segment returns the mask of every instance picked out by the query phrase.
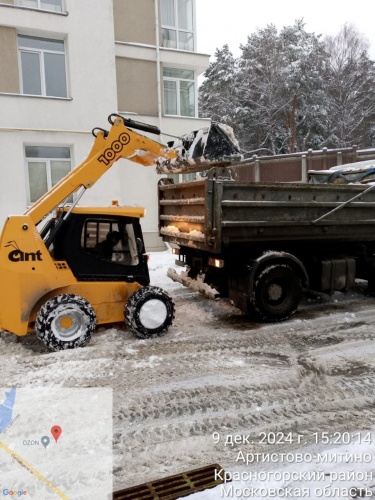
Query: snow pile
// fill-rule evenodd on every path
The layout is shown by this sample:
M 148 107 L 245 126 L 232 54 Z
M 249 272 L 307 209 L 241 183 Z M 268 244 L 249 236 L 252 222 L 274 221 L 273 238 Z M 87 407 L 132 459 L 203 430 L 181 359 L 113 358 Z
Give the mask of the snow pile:
M 205 274 L 198 275 L 196 279 L 189 278 L 186 272 L 184 272 L 179 275 L 175 270 L 170 268 L 167 273 L 168 277 L 174 281 L 182 284 L 190 288 L 195 291 L 197 291 L 203 295 L 211 299 L 215 299 L 219 296 L 219 292 L 204 282 Z
M 179 228 L 176 227 L 176 226 L 170 225 L 166 227 L 162 227 L 160 230 L 161 234 L 162 234 L 166 236 L 176 237 L 189 240 L 201 242 L 205 242 L 205 236 L 202 232 L 195 230 L 193 230 L 189 232 L 180 232 Z
M 217 125 L 230 140 L 235 146 L 238 150 L 240 150 L 240 146 L 238 141 L 234 133 L 233 128 L 227 125 L 222 123 L 218 123 Z
M 160 204 L 163 205 L 176 205 L 177 200 L 178 202 L 179 205 L 183 205 L 196 204 L 196 205 L 201 204 L 205 204 L 205 198 L 201 197 L 195 197 L 191 198 L 187 198 L 176 200 L 174 199 L 169 200 L 167 199 L 161 200 Z M 195 181 L 199 180 L 201 179 L 195 179 L 197 180 Z
M 172 225 L 168 225 L 167 227 L 162 228 L 163 230 L 163 234 L 167 234 L 172 235 L 178 234 L 180 232 L 178 227 Z

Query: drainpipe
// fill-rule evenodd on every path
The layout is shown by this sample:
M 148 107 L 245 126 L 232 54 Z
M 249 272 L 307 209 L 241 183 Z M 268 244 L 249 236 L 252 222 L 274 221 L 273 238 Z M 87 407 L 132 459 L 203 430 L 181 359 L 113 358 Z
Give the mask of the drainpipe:
M 161 88 L 161 84 L 160 61 L 160 37 L 159 14 L 159 0 L 155 0 L 155 25 L 156 47 L 156 52 L 157 74 L 157 89 L 158 111 L 158 117 L 159 129 L 162 130 L 162 111 Z

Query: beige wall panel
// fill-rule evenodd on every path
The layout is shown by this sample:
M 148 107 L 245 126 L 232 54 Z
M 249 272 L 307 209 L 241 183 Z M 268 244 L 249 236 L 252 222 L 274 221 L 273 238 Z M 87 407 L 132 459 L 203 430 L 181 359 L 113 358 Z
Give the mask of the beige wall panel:
M 156 63 L 132 59 L 122 58 L 117 57 L 116 60 L 118 103 L 118 110 L 124 112 L 124 111 L 150 115 L 157 115 L 158 111 L 157 98 L 157 80 Z
M 15 28 L 0 27 L 0 92 L 15 93 L 19 93 L 19 75 L 18 70 L 17 47 L 17 37 Z
M 1 3 L 6 4 L 12 5 L 14 4 L 14 0 L 2 0 Z
M 152 45 L 156 45 L 155 28 L 155 11 L 154 0 L 114 0 L 114 16 L 115 38 L 118 41 L 139 43 Z

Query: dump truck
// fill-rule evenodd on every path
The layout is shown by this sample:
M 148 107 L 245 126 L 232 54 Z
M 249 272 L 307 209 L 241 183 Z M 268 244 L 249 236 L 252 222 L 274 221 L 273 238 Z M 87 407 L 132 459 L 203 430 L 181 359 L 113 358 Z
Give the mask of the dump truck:
M 7 218 L 0 237 L 0 330 L 23 336 L 33 331 L 46 346 L 55 351 L 85 346 L 98 325 L 124 321 L 132 333 L 142 338 L 154 337 L 167 331 L 174 319 L 174 303 L 165 290 L 151 286 L 140 221 L 144 214 L 144 208 L 125 206 L 80 207 L 78 203 L 85 191 L 93 186 L 118 159 L 125 158 L 144 166 L 157 166 L 168 171 L 182 169 L 193 164 L 220 164 L 222 155 L 238 151 L 221 130 L 209 127 L 180 138 L 180 148 L 171 148 L 137 132 L 161 135 L 157 127 L 132 120 L 115 113 L 109 116 L 110 130 L 96 128 L 92 131 L 95 139 L 91 150 L 86 159 L 53 187 L 21 215 L 12 215 Z M 206 159 L 203 152 L 207 149 L 211 158 Z M 213 151 L 216 146 L 218 152 L 216 159 Z
M 160 234 L 171 246 L 177 257 L 176 263 L 186 268 L 180 273 L 170 269 L 168 274 L 173 279 L 215 297 L 228 297 L 243 311 L 265 321 L 279 321 L 288 318 L 298 307 L 303 291 L 308 289 L 326 293 L 349 290 L 357 278 L 367 280 L 370 292 L 375 290 L 375 184 L 366 185 L 360 184 L 254 183 L 233 181 L 230 168 L 215 167 L 209 170 L 206 177 L 190 182 L 175 184 L 171 178 L 159 181 L 159 220 Z

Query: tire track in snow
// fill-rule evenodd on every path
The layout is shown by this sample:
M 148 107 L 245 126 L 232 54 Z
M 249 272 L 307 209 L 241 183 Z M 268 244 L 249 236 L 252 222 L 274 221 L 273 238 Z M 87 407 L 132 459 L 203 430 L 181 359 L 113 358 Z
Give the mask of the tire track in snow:
M 205 317 L 192 329 L 182 322 L 177 328 L 184 337 L 177 337 L 166 348 L 160 343 L 154 345 L 152 352 L 164 358 L 157 370 L 165 384 L 148 386 L 137 393 L 131 392 L 119 402 L 120 409 L 114 416 L 115 437 L 114 444 L 115 454 L 125 448 L 125 455 L 135 465 L 130 472 L 119 467 L 115 475 L 119 483 L 136 484 L 152 474 L 155 462 L 162 464 L 163 472 L 157 478 L 216 461 L 226 468 L 234 467 L 237 451 L 257 453 L 264 451 L 281 453 L 291 450 L 301 451 L 301 446 L 286 443 L 276 448 L 262 445 L 255 439 L 251 447 L 242 445 L 232 449 L 214 444 L 211 436 L 214 431 L 222 435 L 279 432 L 297 432 L 304 437 L 303 446 L 310 446 L 313 432 L 333 431 L 338 432 L 370 428 L 375 420 L 375 371 L 366 357 L 362 363 L 352 356 L 356 346 L 371 345 L 375 338 L 375 332 L 372 328 L 372 308 L 367 304 L 354 314 L 349 307 L 340 305 L 342 311 L 336 310 L 327 318 L 317 311 L 310 312 L 308 320 L 294 319 L 275 325 L 259 325 L 254 329 L 246 330 L 246 318 L 236 317 L 233 325 L 230 320 L 221 323 L 221 318 Z M 235 359 L 244 363 L 230 369 L 224 364 Z M 215 335 L 207 330 L 207 325 L 215 325 Z M 202 385 L 196 384 L 203 371 Z M 178 370 L 173 381 L 173 366 Z M 138 356 L 145 356 L 141 346 Z M 172 378 L 166 381 L 168 372 Z M 211 380 L 216 376 L 216 384 Z

